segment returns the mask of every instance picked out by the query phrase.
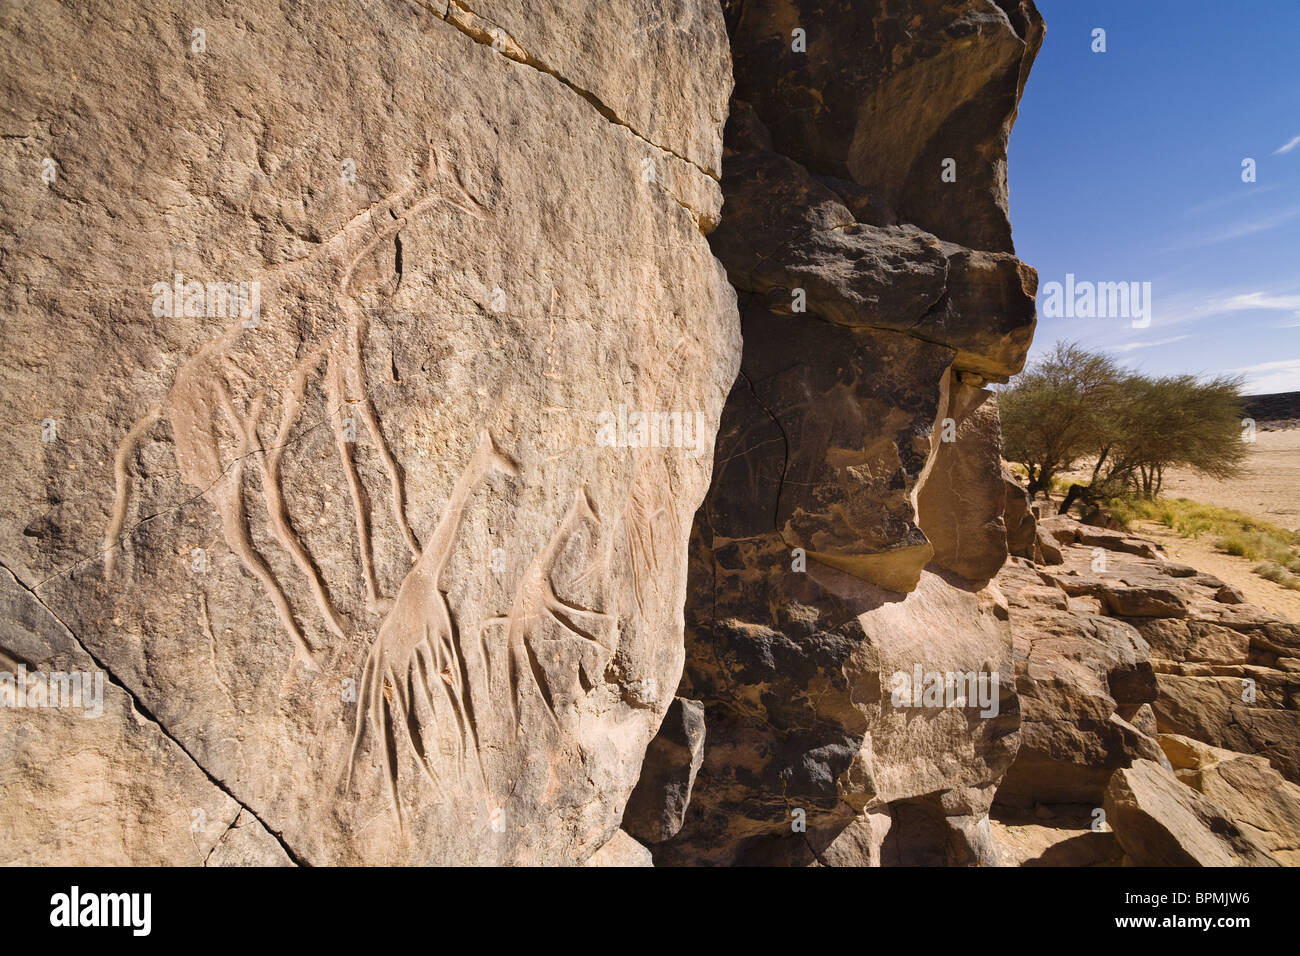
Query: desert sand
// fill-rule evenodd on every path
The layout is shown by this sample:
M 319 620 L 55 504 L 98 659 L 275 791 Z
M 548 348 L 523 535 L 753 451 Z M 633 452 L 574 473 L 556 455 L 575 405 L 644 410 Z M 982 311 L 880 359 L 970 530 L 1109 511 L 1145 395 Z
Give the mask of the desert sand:
M 1224 481 L 1207 478 L 1189 470 L 1172 471 L 1166 474 L 1163 493 L 1170 497 L 1183 497 L 1207 504 L 1231 508 L 1262 518 L 1294 531 L 1300 530 L 1300 428 L 1281 431 L 1259 431 L 1250 447 L 1246 474 L 1236 480 Z

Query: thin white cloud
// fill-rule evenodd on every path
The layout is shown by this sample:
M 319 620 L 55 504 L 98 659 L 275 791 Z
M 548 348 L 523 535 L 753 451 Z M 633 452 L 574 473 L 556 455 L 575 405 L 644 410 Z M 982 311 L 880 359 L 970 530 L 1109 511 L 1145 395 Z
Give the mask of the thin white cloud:
M 1212 289 L 1191 289 L 1180 287 L 1175 280 L 1156 278 L 1152 280 L 1153 319 L 1148 334 L 1160 332 L 1172 335 L 1179 327 L 1212 325 L 1217 332 L 1231 324 L 1230 315 L 1250 311 L 1282 313 L 1278 317 L 1284 324 L 1260 323 L 1256 328 L 1293 328 L 1292 317 L 1300 320 L 1300 295 L 1293 280 L 1262 289 L 1243 291 L 1243 287 Z M 1127 326 L 1108 320 L 1040 319 L 1039 337 L 1045 352 L 1056 339 L 1078 341 L 1086 348 L 1109 350 L 1116 339 L 1129 338 Z M 1127 349 L 1122 344 L 1116 348 L 1128 351 L 1147 346 L 1130 345 Z M 1031 352 L 1032 357 L 1039 346 L 1037 341 Z M 1238 321 L 1250 321 L 1244 315 Z
M 1246 382 L 1243 391 L 1247 394 L 1267 394 L 1281 392 L 1300 391 L 1300 358 L 1267 362 L 1229 370 L 1246 376 Z
M 1217 244 L 1241 238 L 1277 228 L 1286 224 L 1300 216 L 1300 207 L 1292 207 L 1269 217 L 1240 223 L 1220 232 L 1203 236 L 1183 244 L 1181 248 L 1191 248 Z
M 1222 311 L 1231 312 L 1258 309 L 1276 311 L 1291 311 L 1293 318 L 1274 327 L 1279 328 L 1291 328 L 1300 327 L 1300 294 L 1271 295 L 1264 292 L 1254 292 L 1230 297 L 1221 302 Z
M 1250 309 L 1289 310 L 1300 310 L 1300 294 L 1274 295 L 1261 291 L 1236 295 L 1223 300 L 1222 307 L 1224 311 L 1234 311 Z
M 1188 334 L 1155 341 L 1146 342 L 1142 341 L 1132 342 L 1107 348 L 1106 351 L 1121 353 L 1148 348 L 1158 347 L 1171 344 L 1189 338 Z
M 1300 145 L 1300 135 L 1297 135 L 1273 152 L 1273 155 L 1283 154 L 1290 152 Z
M 1194 217 L 1225 206 L 1234 205 L 1260 197 L 1275 191 L 1279 186 L 1275 183 L 1269 184 L 1253 184 L 1250 189 L 1237 189 L 1214 198 L 1194 205 L 1185 209 L 1182 214 L 1187 217 Z
M 1230 372 L 1245 374 L 1268 372 L 1296 367 L 1300 367 L 1300 358 L 1271 361 L 1229 369 Z

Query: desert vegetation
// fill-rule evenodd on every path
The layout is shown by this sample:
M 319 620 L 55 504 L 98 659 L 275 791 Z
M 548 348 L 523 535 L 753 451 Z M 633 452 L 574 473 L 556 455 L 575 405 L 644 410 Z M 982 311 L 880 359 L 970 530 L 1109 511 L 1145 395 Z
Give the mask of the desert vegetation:
M 1242 439 L 1242 380 L 1225 375 L 1203 380 L 1192 374 L 1155 377 L 1123 369 L 1104 353 L 1090 352 L 1074 344 L 1061 342 L 999 394 L 1005 458 L 1025 467 L 1031 497 L 1052 489 L 1058 476 L 1083 462 L 1092 463 L 1088 482 L 1071 484 L 1066 490 L 1062 513 L 1077 501 L 1094 506 L 1119 496 L 1155 500 L 1161 493 L 1165 470 L 1179 465 L 1222 480 L 1239 476 L 1246 451 Z
M 1112 517 L 1127 527 L 1137 520 L 1150 520 L 1163 525 L 1183 537 L 1211 536 L 1216 550 L 1256 562 L 1254 571 L 1266 579 L 1292 590 L 1300 590 L 1300 534 L 1236 510 L 1203 504 L 1184 498 L 1152 498 L 1131 497 L 1111 499 L 1105 506 Z
M 1181 467 L 1224 481 L 1241 475 L 1246 452 L 1241 381 L 1227 376 L 1204 380 L 1189 374 L 1159 377 L 1124 370 L 1105 354 L 1088 351 L 1073 343 L 1060 343 L 999 394 L 1005 456 L 1025 471 L 1031 496 L 1059 493 L 1062 515 L 1077 502 L 1087 508 L 1103 508 L 1125 528 L 1138 520 L 1154 521 L 1185 537 L 1212 536 L 1215 549 L 1256 562 L 1254 572 L 1288 589 L 1300 589 L 1300 534 L 1232 509 L 1161 496 L 1166 469 Z M 1087 482 L 1067 481 L 1061 475 L 1082 466 L 1089 471 Z

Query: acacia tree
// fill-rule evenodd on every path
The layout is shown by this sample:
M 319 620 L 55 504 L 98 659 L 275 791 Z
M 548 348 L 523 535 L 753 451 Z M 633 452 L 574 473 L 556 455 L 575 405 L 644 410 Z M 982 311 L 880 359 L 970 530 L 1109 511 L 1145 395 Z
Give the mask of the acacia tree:
M 1082 349 L 1077 344 L 1058 342 L 1054 348 L 1018 377 L 1015 384 L 999 391 L 998 400 L 1004 443 L 1004 457 L 1025 466 L 1029 479 L 1028 490 L 1031 497 L 1051 487 L 1053 477 L 1105 445 L 1108 424 L 1123 376 L 1110 357 Z
M 1239 475 L 1246 455 L 1240 432 L 1242 416 L 1241 379 L 1222 376 L 1203 381 L 1192 375 L 1156 377 L 1121 372 L 1108 357 L 1081 349 L 1076 344 L 1060 344 L 999 395 L 1006 459 L 1024 464 L 1029 474 L 1031 496 L 1051 487 L 1052 476 L 1087 458 L 1094 462 L 1089 483 L 1072 485 L 1060 509 L 1063 514 L 1077 500 L 1094 503 L 1123 494 L 1154 498 L 1161 493 L 1165 469 L 1179 465 L 1222 480 Z
M 1095 472 L 1090 487 L 1093 498 L 1126 491 L 1149 499 L 1161 494 L 1165 469 L 1175 466 L 1187 467 L 1213 478 L 1228 479 L 1240 475 L 1246 452 L 1240 433 L 1243 410 L 1240 393 L 1242 379 L 1223 376 L 1200 382 L 1193 374 L 1154 378 L 1137 375 L 1128 377 L 1122 385 L 1108 461 Z

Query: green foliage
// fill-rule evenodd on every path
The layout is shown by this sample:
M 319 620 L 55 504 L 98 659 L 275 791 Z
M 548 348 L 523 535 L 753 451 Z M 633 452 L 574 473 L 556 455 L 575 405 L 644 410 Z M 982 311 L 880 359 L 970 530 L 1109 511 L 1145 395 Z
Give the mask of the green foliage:
M 1111 359 L 1068 343 L 1058 343 L 1052 352 L 1019 376 L 1015 384 L 1000 391 L 998 397 L 1006 459 L 1023 464 L 1029 479 L 1028 491 L 1032 496 L 1052 486 L 1053 477 L 1099 446 L 1105 438 L 1105 422 L 1109 415 L 1121 373 Z
M 1092 484 L 1102 491 L 1128 487 L 1145 498 L 1159 494 L 1165 468 L 1183 466 L 1214 478 L 1227 479 L 1239 474 L 1247 451 L 1241 439 L 1240 379 L 1222 377 L 1203 382 L 1190 375 L 1153 378 L 1133 373 L 1121 380 Z
M 1220 377 L 1204 381 L 1190 375 L 1155 377 L 1122 371 L 1106 355 L 1089 352 L 1074 344 L 1058 343 L 1053 350 L 998 394 L 1006 458 L 1026 467 L 1031 496 L 1054 486 L 1054 476 L 1087 458 L 1095 464 L 1088 484 L 1073 486 L 1067 503 L 1077 497 L 1091 504 L 1118 496 L 1153 498 L 1160 493 L 1165 469 L 1183 466 L 1223 480 L 1239 474 L 1247 452 L 1241 439 L 1242 409 L 1239 378 Z

